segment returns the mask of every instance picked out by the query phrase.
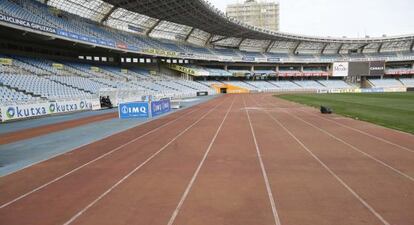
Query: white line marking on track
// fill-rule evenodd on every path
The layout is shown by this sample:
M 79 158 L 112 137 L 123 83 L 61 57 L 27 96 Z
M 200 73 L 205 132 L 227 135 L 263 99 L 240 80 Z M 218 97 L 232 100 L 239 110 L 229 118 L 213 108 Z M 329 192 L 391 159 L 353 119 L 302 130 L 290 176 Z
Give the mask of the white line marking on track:
M 414 150 L 411 149 L 400 145 L 384 139 L 382 138 L 366 132 L 349 126 L 338 122 L 331 119 L 328 119 L 314 114 L 303 110 L 298 110 L 301 111 L 305 113 L 325 120 L 330 122 L 349 129 L 354 131 L 365 135 L 375 139 L 383 142 L 394 146 L 407 151 L 414 153 Z M 391 130 L 394 131 L 396 130 Z M 403 133 L 406 134 L 408 133 Z
M 20 196 L 0 206 L 0 209 L 4 208 L 30 195 L 56 182 L 71 174 L 72 174 L 81 169 L 107 156 L 112 154 L 125 147 L 147 136 L 152 133 L 156 132 L 162 128 L 167 126 L 184 117 L 192 113 L 200 110 L 200 108 L 194 110 L 192 110 L 180 116 L 175 119 L 168 122 L 134 139 L 98 157 L 72 170 L 46 183 Z
M 306 151 L 323 167 L 341 184 L 362 204 L 378 219 L 385 225 L 390 225 L 390 223 L 385 220 L 376 210 L 363 199 L 335 173 L 321 160 L 302 142 L 288 129 L 277 119 L 272 115 L 269 112 L 265 112 L 268 116 L 287 132 L 302 148 Z
M 106 191 L 93 201 L 76 214 L 72 217 L 66 222 L 62 225 L 68 225 L 75 221 L 77 219 L 84 213 L 92 207 L 98 202 L 111 192 L 137 171 L 144 166 L 153 159 L 166 149 L 169 146 L 185 133 L 197 124 L 206 117 L 214 110 L 225 102 L 226 101 L 224 101 L 219 104 L 218 104 L 213 108 L 211 109 L 196 121 L 182 131 L 156 152 L 153 154 L 147 159 L 126 175 L 120 180 L 112 186 Z
M 270 203 L 271 203 L 271 207 L 275 224 L 277 225 L 281 225 L 281 223 L 280 218 L 278 214 L 276 205 L 272 191 L 268 177 L 267 172 L 265 168 L 261 153 L 254 130 L 251 120 L 250 116 L 249 111 L 246 106 L 246 102 L 243 96 L 243 100 L 250 127 L 256 150 L 260 165 L 262 173 L 265 183 Z
M 395 168 L 381 160 L 361 150 L 357 147 L 353 145 L 338 137 L 330 132 L 315 125 L 293 114 L 288 113 L 285 108 L 280 111 L 291 117 L 295 118 L 320 131 L 324 133 L 334 139 L 360 153 L 380 164 L 395 172 L 400 175 L 414 182 L 414 178 L 407 174 Z M 271 104 L 272 107 L 276 107 L 277 108 L 278 107 L 273 104 Z M 257 105 L 261 105 L 263 104 L 259 104 Z
M 210 143 L 202 159 L 189 183 L 180 200 L 169 221 L 169 222 L 166 224 L 171 225 L 175 222 L 176 217 L 178 216 L 179 212 L 191 189 L 207 157 L 212 148 L 213 145 L 219 133 L 233 106 L 236 97 L 234 97 L 232 102 L 223 119 L 217 130 Z
M 393 171 L 402 176 L 412 181 L 414 181 L 414 178 L 391 166 L 379 159 L 361 150 L 353 145 L 334 135 L 328 131 L 326 131 L 326 130 L 316 126 L 313 124 L 304 120 L 296 115 L 290 114 L 288 112 L 284 111 L 284 113 L 301 121 L 307 124 L 312 127 L 317 129 L 334 139 L 342 143 L 356 151 L 362 154 L 371 159 Z

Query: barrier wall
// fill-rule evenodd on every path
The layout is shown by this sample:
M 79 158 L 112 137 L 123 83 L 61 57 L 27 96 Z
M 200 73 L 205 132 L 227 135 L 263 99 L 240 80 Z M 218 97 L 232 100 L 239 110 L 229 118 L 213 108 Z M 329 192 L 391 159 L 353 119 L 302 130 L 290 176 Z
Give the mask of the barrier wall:
M 362 89 L 358 88 L 354 89 L 333 89 L 323 90 L 319 90 L 316 92 L 322 94 L 335 93 L 382 93 L 401 92 L 407 92 L 407 88 L 402 87 L 399 87 L 395 88 L 366 88 Z
M 0 107 L 0 116 L 2 122 L 29 118 L 49 115 L 80 111 L 93 110 L 97 110 L 101 109 L 100 102 L 97 98 L 92 100 L 63 101 L 49 102 L 33 104 L 21 105 L 16 105 L 4 106 Z

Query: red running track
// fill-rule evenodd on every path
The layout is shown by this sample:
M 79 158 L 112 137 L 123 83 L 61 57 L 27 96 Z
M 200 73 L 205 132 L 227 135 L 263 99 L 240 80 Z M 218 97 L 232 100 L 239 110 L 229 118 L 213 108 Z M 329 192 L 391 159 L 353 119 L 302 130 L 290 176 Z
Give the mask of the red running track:
M 410 225 L 414 224 L 414 136 L 361 122 L 348 120 L 334 115 L 326 117 L 321 116 L 313 109 L 278 99 L 268 94 L 251 94 L 247 95 L 227 95 L 110 137 L 0 179 L 0 223 L 9 225 L 40 224 L 81 224 L 206 225 L 236 224 L 257 225 Z

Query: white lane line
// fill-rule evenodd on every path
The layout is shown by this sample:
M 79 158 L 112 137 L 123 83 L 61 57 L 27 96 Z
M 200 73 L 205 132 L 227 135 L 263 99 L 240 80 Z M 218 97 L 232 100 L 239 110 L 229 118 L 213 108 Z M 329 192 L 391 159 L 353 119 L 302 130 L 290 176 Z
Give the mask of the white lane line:
M 375 139 L 391 145 L 407 151 L 414 153 L 414 150 L 400 145 L 387 140 L 382 138 L 366 132 L 349 126 L 338 122 L 331 119 L 328 119 L 314 114 L 306 111 L 304 110 L 299 110 L 300 111 L 313 116 L 316 117 L 317 117 L 330 122 L 349 129 L 354 131 L 365 135 Z M 403 133 L 406 134 L 408 133 Z M 409 133 L 408 135 L 410 135 Z
M 342 139 L 338 137 L 330 132 L 315 125 L 293 114 L 287 112 L 285 108 L 280 111 L 291 117 L 295 118 L 312 127 L 324 133 L 334 139 L 349 147 L 358 152 L 364 155 L 374 161 L 402 176 L 414 182 L 414 178 L 407 174 L 395 168 L 381 160 L 363 151 L 357 147 Z M 273 107 L 277 107 L 276 105 L 272 104 L 270 105 Z M 260 104 L 258 105 L 263 105 L 261 104 Z
M 169 122 L 162 125 L 126 143 L 90 161 L 54 179 L 28 192 L 4 204 L 0 206 L 0 209 L 4 208 L 30 195 L 56 182 L 64 178 L 69 175 L 74 173 L 87 166 L 101 159 L 106 157 L 131 144 L 161 129 L 190 114 L 200 110 L 202 108 L 197 108 L 199 109 L 192 110 L 184 114 Z
M 402 176 L 414 182 L 414 178 L 395 168 L 381 160 L 361 150 L 355 146 L 338 137 L 326 130 L 316 126 L 312 123 L 308 122 L 297 116 L 289 113 L 285 111 L 282 111 L 289 116 L 293 117 L 307 124 L 312 127 L 317 129 L 334 139 L 340 142 L 358 152 L 373 160 L 382 165 Z
M 211 150 L 214 143 L 217 137 L 233 106 L 236 97 L 233 97 L 233 100 L 223 119 L 211 141 L 201 161 L 198 166 L 181 198 L 177 206 L 169 220 L 167 224 L 170 225 L 174 224 L 175 220 L 179 213 L 181 208 L 189 193 L 204 163 L 207 158 L 208 155 Z
M 320 164 L 342 185 L 362 204 L 378 219 L 385 225 L 390 225 L 390 223 L 385 220 L 374 208 L 361 197 L 349 186 L 335 173 L 321 160 L 302 142 L 288 129 L 277 119 L 272 115 L 268 112 L 266 112 L 267 115 L 281 127 L 307 152 Z
M 268 177 L 267 172 L 265 168 L 261 153 L 255 133 L 251 120 L 250 116 L 249 111 L 246 106 L 246 102 L 243 96 L 243 100 L 251 131 L 254 142 L 261 169 L 263 177 L 265 182 L 268 195 L 272 210 L 275 225 L 281 225 L 281 223 L 280 218 L 278 214 L 276 205 L 272 191 L 270 183 Z
M 149 162 L 157 156 L 180 137 L 193 127 L 196 125 L 207 116 L 214 110 L 225 102 L 226 101 L 224 101 L 219 104 L 218 104 L 213 108 L 211 109 L 196 121 L 192 124 L 182 131 L 156 152 L 130 172 L 112 186 L 106 191 L 93 201 L 77 213 L 67 221 L 62 225 L 68 225 L 75 221 L 77 219 L 83 214 L 97 203 L 121 184 L 132 175 Z

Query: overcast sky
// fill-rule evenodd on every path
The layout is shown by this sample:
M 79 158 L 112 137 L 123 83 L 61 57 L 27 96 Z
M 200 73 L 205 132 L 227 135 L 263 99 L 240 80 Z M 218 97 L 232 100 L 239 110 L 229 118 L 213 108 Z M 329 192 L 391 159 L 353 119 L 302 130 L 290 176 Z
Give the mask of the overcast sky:
M 407 34 L 414 34 L 414 0 L 278 0 L 281 6 L 280 13 L 280 30 L 284 32 L 309 35 L 339 37 L 343 36 L 352 37 L 363 37 L 366 35 L 373 37 L 378 37 L 386 34 L 389 36 Z M 225 11 L 226 5 L 231 3 L 244 2 L 241 0 L 208 0 L 222 11 Z

